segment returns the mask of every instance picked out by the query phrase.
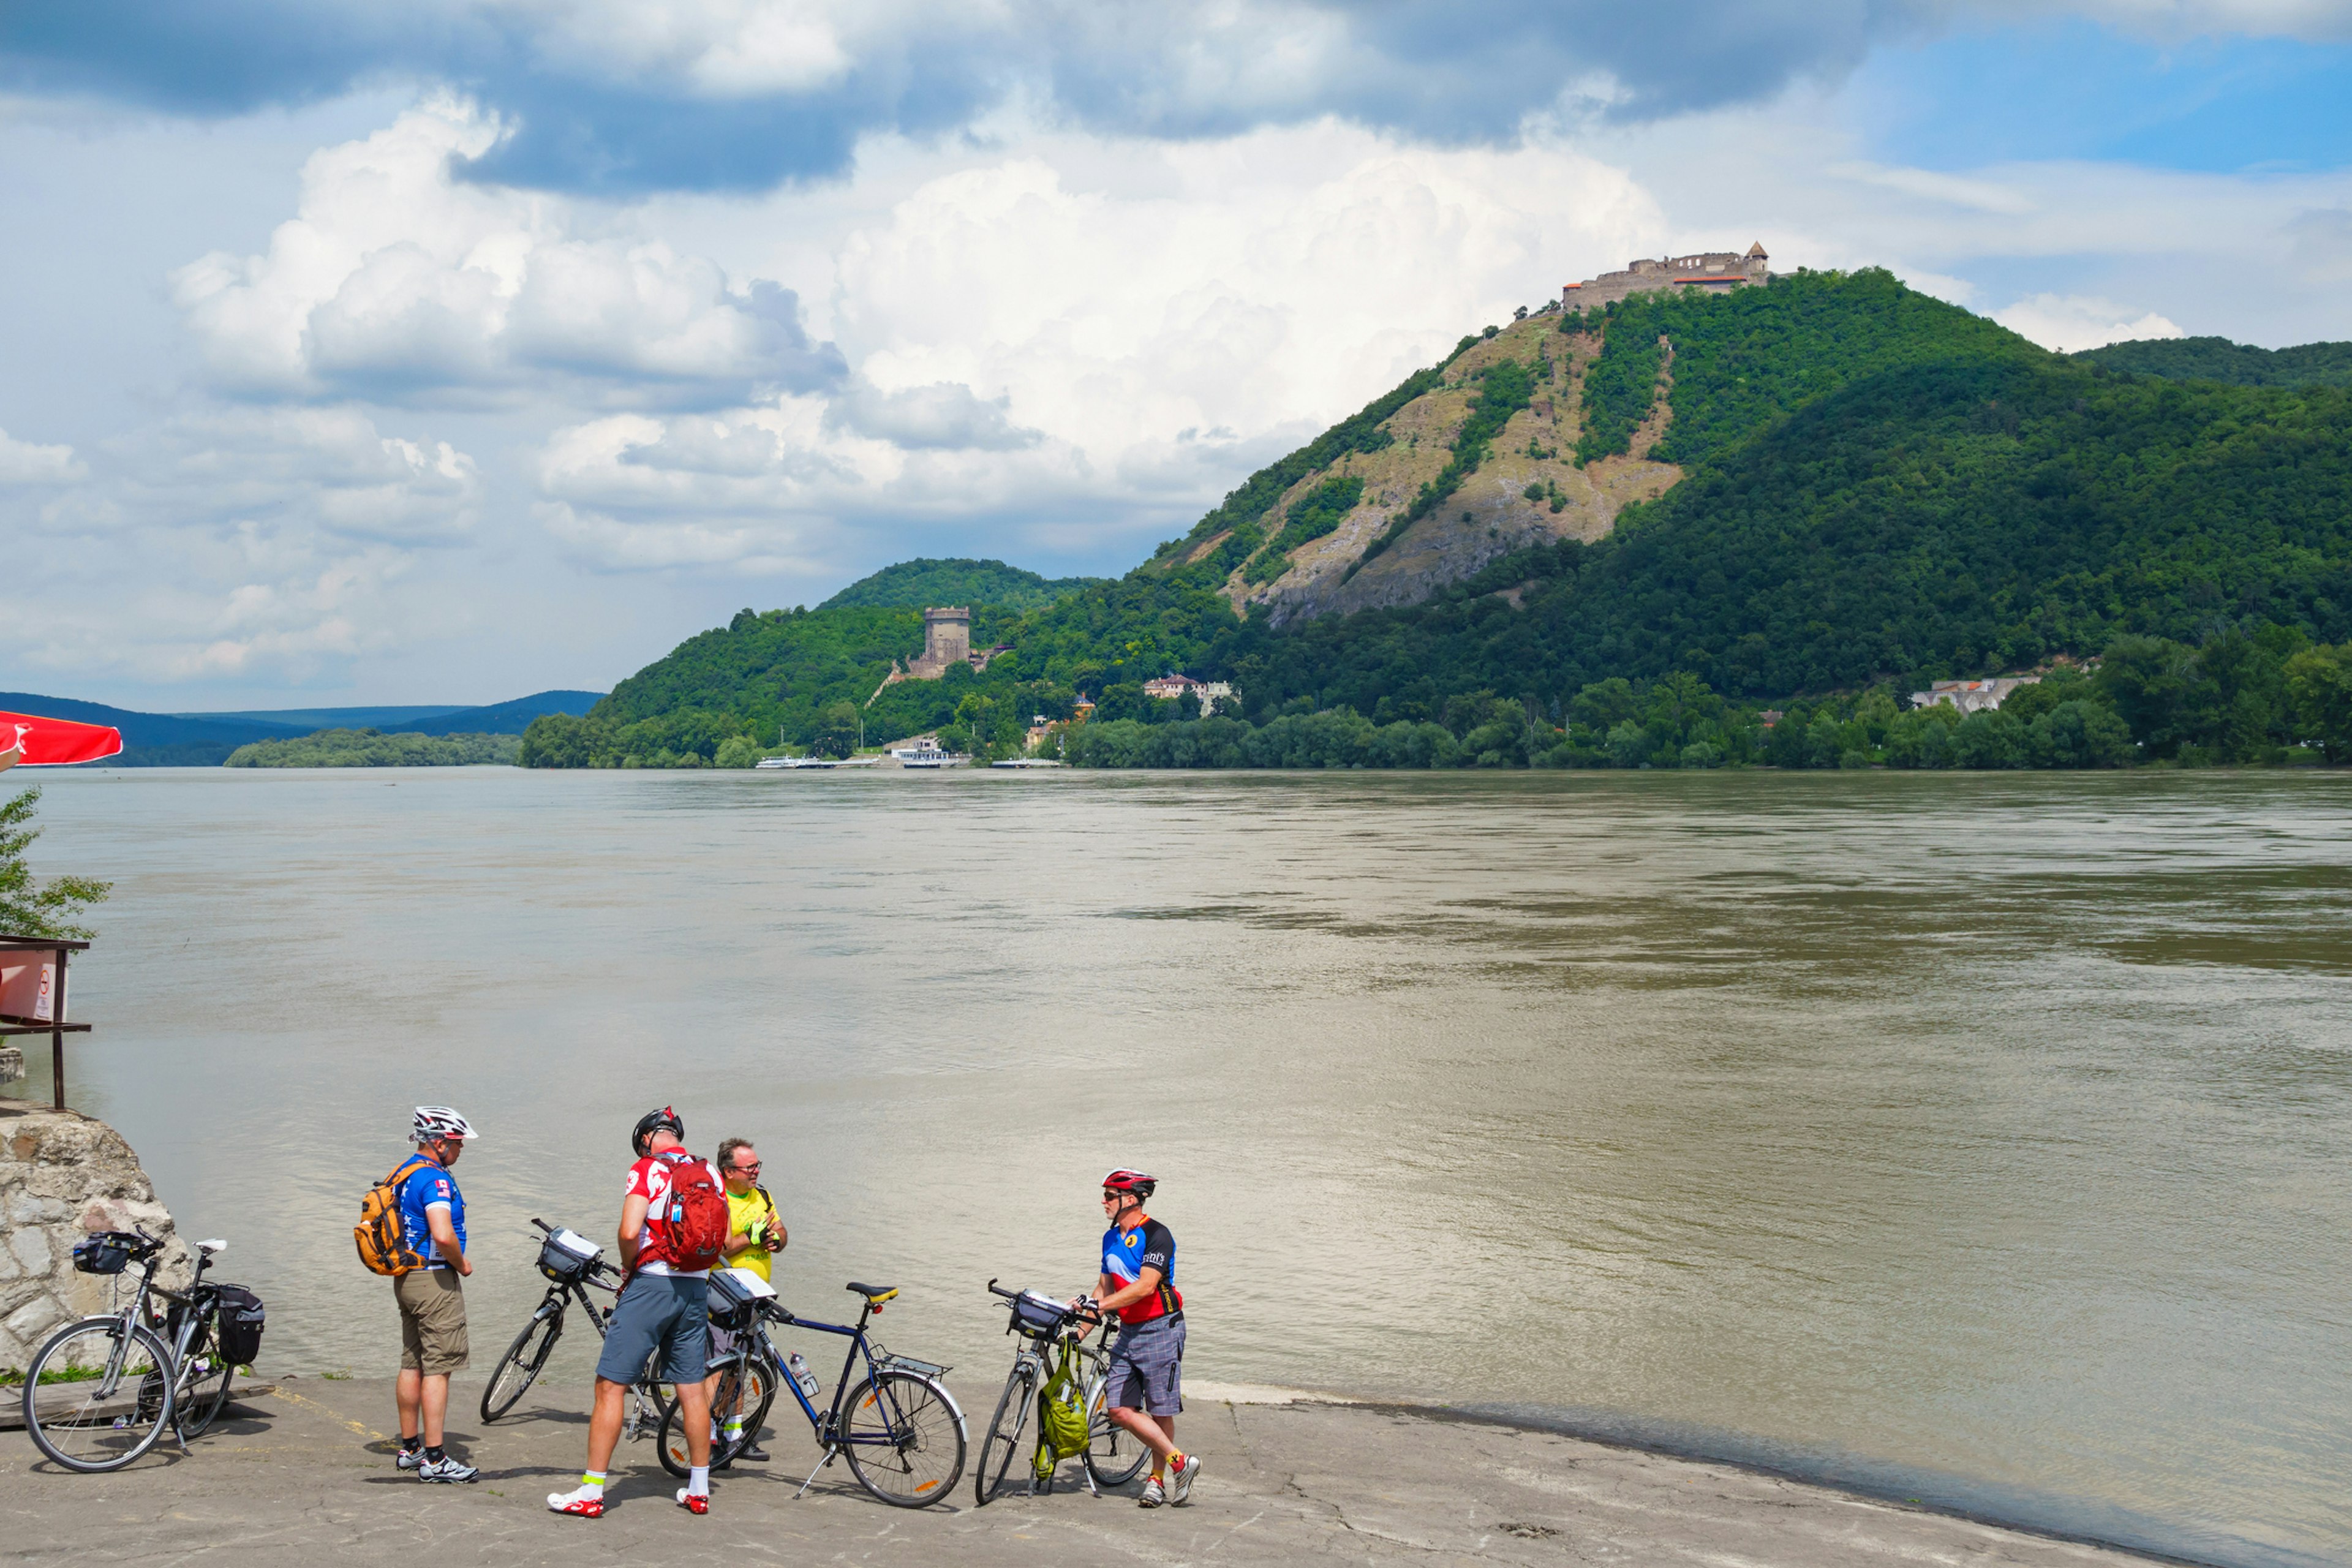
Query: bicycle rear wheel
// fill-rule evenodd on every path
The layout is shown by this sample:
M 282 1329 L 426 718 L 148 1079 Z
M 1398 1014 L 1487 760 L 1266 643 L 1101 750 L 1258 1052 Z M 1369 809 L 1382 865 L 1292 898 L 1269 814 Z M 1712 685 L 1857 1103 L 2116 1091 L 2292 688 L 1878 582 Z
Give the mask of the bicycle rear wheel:
M 836 1434 L 857 1479 L 875 1498 L 897 1507 L 922 1507 L 946 1500 L 961 1476 L 967 1450 L 962 1415 L 941 1384 L 904 1370 L 886 1370 L 845 1393 Z
M 1127 1484 L 1142 1469 L 1150 1451 L 1130 1433 L 1109 1420 L 1106 1383 L 1097 1379 L 1089 1389 L 1087 1407 L 1089 1445 L 1085 1456 L 1086 1468 L 1097 1487 L 1113 1488 Z
M 172 1416 L 173 1404 L 165 1369 L 172 1364 L 165 1346 L 145 1328 L 133 1328 L 127 1341 L 120 1318 L 91 1318 L 66 1325 L 42 1347 L 27 1371 L 22 1403 L 27 1431 L 45 1456 L 68 1469 L 88 1473 L 115 1470 L 131 1464 L 153 1446 Z
M 189 1346 L 186 1360 L 181 1363 L 173 1396 L 177 1433 L 183 1444 L 202 1435 L 216 1418 L 226 1404 L 235 1368 L 220 1353 L 216 1319 L 209 1314 Z
M 484 1423 L 493 1422 L 508 1413 L 531 1385 L 545 1364 L 562 1331 L 562 1312 L 543 1303 L 504 1353 L 484 1392 L 479 1409 Z
M 1036 1405 L 1039 1373 L 1025 1362 L 1018 1364 L 1009 1377 L 984 1441 L 975 1480 L 976 1503 L 984 1506 L 1000 1493 L 1020 1452 L 1030 1413 Z

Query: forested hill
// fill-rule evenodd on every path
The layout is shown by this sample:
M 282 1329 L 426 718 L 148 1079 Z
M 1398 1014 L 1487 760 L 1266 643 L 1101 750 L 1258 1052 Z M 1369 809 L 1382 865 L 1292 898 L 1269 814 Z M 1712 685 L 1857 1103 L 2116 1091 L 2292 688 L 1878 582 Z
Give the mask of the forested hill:
M 919 608 L 935 605 L 984 605 L 1020 610 L 1034 608 L 1105 580 L 1078 577 L 1054 580 L 992 560 L 919 558 L 894 564 L 849 585 L 820 605 L 818 609 L 894 607 Z
M 2352 342 L 2319 342 L 2276 350 L 2240 344 L 2221 337 L 2206 337 L 2128 342 L 2086 352 L 2074 357 L 2111 370 L 2177 380 L 2208 380 L 2245 386 L 2352 386 Z
M 1080 690 L 1099 699 L 1098 720 L 1168 718 L 1139 684 L 1171 668 L 1235 683 L 1250 721 L 1345 708 L 1378 722 L 1469 722 L 1490 698 L 1559 722 L 1589 685 L 1686 679 L 1751 701 L 1920 684 L 2097 655 L 2126 635 L 2195 652 L 2254 637 L 2273 674 L 2300 645 L 2352 639 L 2352 389 L 2167 379 L 2048 353 L 1986 321 L 1868 272 L 1799 275 L 1726 295 L 1635 296 L 1592 322 L 1542 313 L 1480 336 L 1238 489 L 1195 530 L 1129 574 L 1023 612 L 976 610 L 973 646 L 1011 645 L 985 671 L 876 689 L 922 641 L 913 608 L 746 613 L 621 685 L 587 722 L 548 721 L 540 758 L 581 761 L 695 761 L 768 744 L 877 740 L 947 723 L 976 744 L 1011 745 L 1033 716 L 1064 717 Z M 1284 620 L 1253 601 L 1319 561 L 1324 582 L 1394 581 L 1398 559 L 1425 573 L 1414 602 Z

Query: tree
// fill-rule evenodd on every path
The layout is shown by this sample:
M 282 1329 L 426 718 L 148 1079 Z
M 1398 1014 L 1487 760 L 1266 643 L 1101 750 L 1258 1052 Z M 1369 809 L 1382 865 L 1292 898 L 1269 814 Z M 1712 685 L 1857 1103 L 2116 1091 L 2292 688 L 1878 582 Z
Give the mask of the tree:
M 823 711 L 813 748 L 816 754 L 835 758 L 846 758 L 852 754 L 859 742 L 862 729 L 859 710 L 855 703 L 842 699 L 832 702 Z
M 751 735 L 739 735 L 722 742 L 714 753 L 713 765 L 720 768 L 740 769 L 754 768 L 761 758 L 764 750 Z
M 112 884 L 86 877 L 62 876 L 37 885 L 24 856 L 41 830 L 29 826 L 42 792 L 32 787 L 0 805 L 0 932 L 40 938 L 87 940 L 95 933 L 72 920 L 86 906 L 106 900 Z
M 2328 762 L 2338 763 L 2352 762 L 2352 644 L 2308 647 L 2295 654 L 2284 666 L 2288 697 L 2293 708 L 2297 739 L 2318 748 Z

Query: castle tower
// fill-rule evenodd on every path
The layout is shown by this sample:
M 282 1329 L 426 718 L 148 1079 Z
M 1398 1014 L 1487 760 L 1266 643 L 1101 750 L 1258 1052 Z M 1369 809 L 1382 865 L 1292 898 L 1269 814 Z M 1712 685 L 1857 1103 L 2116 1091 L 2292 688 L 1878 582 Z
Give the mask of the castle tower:
M 969 607 L 934 607 L 924 610 L 925 647 L 922 656 L 910 663 L 908 673 L 913 679 L 936 679 L 953 663 L 967 662 L 970 656 L 970 628 L 971 612 Z

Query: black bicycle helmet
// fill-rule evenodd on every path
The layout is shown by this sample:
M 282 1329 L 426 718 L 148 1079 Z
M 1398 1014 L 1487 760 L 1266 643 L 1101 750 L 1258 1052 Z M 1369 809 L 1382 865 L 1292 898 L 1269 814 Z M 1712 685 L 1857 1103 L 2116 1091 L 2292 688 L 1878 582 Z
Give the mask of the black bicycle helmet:
M 684 1132 L 682 1121 L 672 1108 L 666 1106 L 642 1117 L 636 1124 L 632 1136 L 633 1148 L 640 1159 L 646 1155 L 650 1136 L 656 1129 L 666 1128 L 683 1142 Z

